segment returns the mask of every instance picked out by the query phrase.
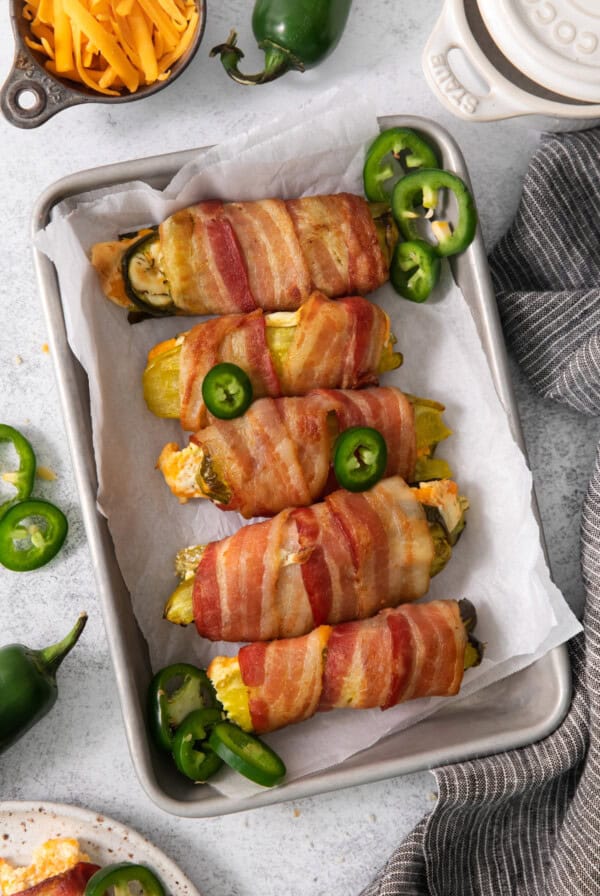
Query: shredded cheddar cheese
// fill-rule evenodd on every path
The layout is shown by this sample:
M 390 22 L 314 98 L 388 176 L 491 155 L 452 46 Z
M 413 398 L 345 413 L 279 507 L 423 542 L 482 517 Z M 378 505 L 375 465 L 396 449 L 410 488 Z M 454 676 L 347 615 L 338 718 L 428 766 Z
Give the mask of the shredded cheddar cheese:
M 168 79 L 173 65 L 188 50 L 199 24 L 199 13 L 195 0 L 26 0 L 22 14 L 28 23 L 30 34 L 24 39 L 30 48 L 45 57 L 45 67 L 56 76 L 82 84 L 94 91 L 110 96 L 118 96 L 125 92 L 134 93 L 142 86 Z
M 45 466 L 38 466 L 36 470 L 36 476 L 41 479 L 45 481 L 54 481 L 57 479 L 57 475 L 54 471 L 49 468 Z

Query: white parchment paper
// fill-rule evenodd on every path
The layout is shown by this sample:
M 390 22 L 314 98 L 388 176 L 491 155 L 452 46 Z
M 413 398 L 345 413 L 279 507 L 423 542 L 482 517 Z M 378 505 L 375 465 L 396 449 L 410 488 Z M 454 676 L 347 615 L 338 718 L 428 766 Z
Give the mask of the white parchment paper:
M 196 319 L 150 320 L 130 327 L 123 311 L 105 300 L 87 257 L 92 244 L 161 220 L 178 208 L 206 198 L 253 199 L 342 191 L 361 192 L 361 174 L 365 146 L 379 130 L 375 116 L 363 101 L 340 106 L 338 97 L 326 96 L 294 123 L 275 123 L 202 154 L 186 165 L 163 193 L 137 182 L 80 196 L 55 208 L 52 223 L 37 237 L 37 245 L 54 261 L 58 272 L 70 345 L 89 376 L 95 454 L 99 483 L 98 506 L 108 520 L 120 566 L 155 669 L 180 659 L 204 665 L 216 653 L 236 653 L 239 645 L 210 643 L 199 638 L 191 625 L 186 631 L 161 620 L 164 602 L 177 583 L 173 571 L 174 554 L 185 545 L 211 541 L 232 533 L 245 522 L 237 514 L 225 513 L 203 500 L 179 506 L 154 465 L 166 441 L 187 442 L 177 422 L 159 420 L 145 409 L 140 381 L 150 347 L 196 323 Z M 470 598 L 478 609 L 478 637 L 488 644 L 483 665 L 466 673 L 461 695 L 469 694 L 527 665 L 577 632 L 580 626 L 550 578 L 540 544 L 539 530 L 531 509 L 532 479 L 522 454 L 511 435 L 469 308 L 446 267 L 441 283 L 425 306 L 405 302 L 386 285 L 371 297 L 389 313 L 405 361 L 401 369 L 385 376 L 384 382 L 443 402 L 453 435 L 437 452 L 448 460 L 471 506 L 465 531 L 447 568 L 432 583 L 430 598 Z M 286 760 L 289 780 L 325 768 L 432 713 L 441 701 L 437 698 L 412 702 L 386 711 L 339 711 L 323 714 L 268 738 Z M 216 783 L 226 794 L 252 791 L 237 775 L 222 774 Z

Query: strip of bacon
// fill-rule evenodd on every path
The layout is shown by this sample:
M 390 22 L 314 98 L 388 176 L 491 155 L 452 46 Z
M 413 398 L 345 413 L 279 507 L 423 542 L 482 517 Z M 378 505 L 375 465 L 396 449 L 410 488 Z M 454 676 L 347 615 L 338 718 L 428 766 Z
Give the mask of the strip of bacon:
M 208 416 L 202 397 L 202 384 L 205 376 L 217 363 L 226 362 L 237 364 L 247 373 L 251 380 L 255 398 L 270 395 L 277 396 L 281 394 L 280 382 L 267 346 L 264 314 L 258 309 L 250 314 L 234 314 L 217 317 L 197 325 L 187 333 L 182 343 L 180 359 L 180 419 L 184 430 L 195 431 L 208 423 Z
M 352 389 L 377 383 L 377 371 L 383 348 L 388 343 L 390 335 L 389 317 L 378 306 L 359 296 L 348 297 L 335 302 L 329 301 L 320 293 L 314 293 L 301 310 L 293 341 L 286 354 L 281 373 L 282 395 L 299 395 L 317 387 Z
M 283 201 L 276 198 L 252 202 L 230 203 L 225 204 L 225 213 L 238 239 L 248 272 L 250 288 L 257 304 L 261 307 L 276 310 L 295 310 L 311 293 L 311 283 L 307 266 L 289 214 Z
M 329 297 L 370 293 L 388 279 L 387 265 L 380 249 L 377 234 L 367 203 L 360 197 L 345 193 L 331 195 L 307 197 L 286 202 L 294 224 L 302 250 L 306 259 L 314 288 L 319 290 Z
M 230 221 L 225 215 L 222 203 L 214 201 L 201 203 L 175 213 L 161 224 L 159 230 L 163 271 L 168 282 L 173 302 L 183 312 L 191 314 L 222 313 L 254 310 L 256 304 L 249 282 L 245 263 L 235 232 Z
M 369 426 L 379 430 L 386 440 L 388 452 L 388 460 L 386 475 L 399 474 L 411 481 L 416 459 L 416 441 L 413 406 L 404 395 L 404 401 L 399 400 L 399 390 L 388 388 L 367 389 L 355 392 L 336 392 L 339 402 L 336 412 L 341 431 L 354 426 Z M 388 392 L 393 392 L 397 400 L 391 400 Z
M 251 379 L 255 398 L 303 395 L 318 387 L 352 389 L 377 383 L 377 372 L 382 353 L 390 338 L 390 321 L 384 311 L 363 297 L 350 297 L 334 302 L 315 291 L 300 309 L 293 331 L 293 338 L 277 370 L 268 345 L 264 314 L 259 309 L 249 314 L 233 314 L 198 324 L 185 334 L 180 355 L 180 417 L 183 428 L 195 432 L 210 421 L 203 403 L 201 392 L 203 379 L 214 365 L 221 362 L 232 362 L 244 369 Z
M 322 623 L 334 623 L 371 616 L 379 610 L 422 597 L 428 589 L 434 548 L 425 514 L 415 495 L 400 477 L 391 477 L 358 496 L 339 490 L 312 507 L 283 511 L 273 519 L 244 527 L 232 536 L 207 546 L 196 571 L 193 592 L 194 619 L 199 634 L 212 640 L 254 641 L 302 635 Z
M 176 212 L 159 226 L 161 268 L 177 312 L 188 314 L 201 314 L 247 312 L 259 307 L 269 311 L 298 309 L 315 289 L 332 298 L 372 292 L 388 279 L 388 267 L 367 202 L 362 197 L 341 193 L 285 201 L 277 199 L 243 202 L 205 201 Z M 91 261 L 98 271 L 102 287 L 108 298 L 120 305 L 131 306 L 124 289 L 120 263 L 127 241 L 116 241 L 92 246 Z
M 410 699 L 432 696 L 450 696 L 458 693 L 462 680 L 467 637 L 457 601 L 447 600 L 384 610 L 371 619 L 321 627 L 302 637 L 248 645 L 239 650 L 238 659 L 242 680 L 247 690 L 252 727 L 258 733 L 265 733 L 308 718 L 318 710 L 387 708 Z
M 209 495 L 198 478 L 204 464 L 210 464 L 213 473 L 227 488 L 228 500 L 217 494 L 220 509 L 239 511 L 244 517 L 271 516 L 288 507 L 308 506 L 336 486 L 330 470 L 334 443 L 339 432 L 356 425 L 378 428 L 388 445 L 387 476 L 399 475 L 412 482 L 416 456 L 416 437 L 413 406 L 401 391 L 392 387 L 378 387 L 357 392 L 338 390 L 316 390 L 302 397 L 273 399 L 265 398 L 255 401 L 243 416 L 229 421 L 216 421 L 191 437 L 191 442 L 201 450 L 180 449 L 173 443 L 166 445 L 159 458 L 158 465 L 172 491 L 182 499 Z
M 249 707 L 254 730 L 260 734 L 311 717 L 318 709 L 325 666 L 324 653 L 328 635 L 331 630 L 329 626 L 321 626 L 302 638 L 271 642 L 267 644 L 256 643 L 243 648 L 238 656 L 242 677 L 249 690 Z

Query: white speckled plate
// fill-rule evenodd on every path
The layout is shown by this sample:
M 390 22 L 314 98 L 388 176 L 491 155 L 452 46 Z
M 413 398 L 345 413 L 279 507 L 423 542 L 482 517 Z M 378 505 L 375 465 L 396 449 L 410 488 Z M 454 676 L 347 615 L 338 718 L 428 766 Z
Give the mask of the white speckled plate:
M 0 857 L 14 864 L 29 864 L 34 849 L 48 839 L 59 837 L 77 838 L 83 851 L 87 853 L 92 861 L 100 865 L 124 861 L 131 861 L 149 866 L 161 879 L 167 892 L 175 896 L 200 896 L 199 892 L 171 860 L 148 840 L 130 828 L 101 814 L 97 814 L 85 809 L 55 803 L 14 801 L 0 803 Z

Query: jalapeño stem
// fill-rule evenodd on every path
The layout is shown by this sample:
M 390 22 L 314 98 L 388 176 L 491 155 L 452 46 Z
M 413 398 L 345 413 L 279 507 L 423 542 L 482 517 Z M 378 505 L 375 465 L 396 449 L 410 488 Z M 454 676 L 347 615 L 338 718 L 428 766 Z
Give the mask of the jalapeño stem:
M 461 620 L 468 636 L 467 644 L 465 648 L 464 669 L 475 667 L 481 663 L 483 656 L 485 645 L 472 635 L 477 622 L 477 613 L 475 608 L 469 599 L 461 599 L 458 603 Z
M 63 660 L 76 644 L 87 622 L 87 613 L 81 613 L 72 629 L 62 640 L 55 644 L 37 651 L 40 665 L 46 675 L 54 676 Z
M 264 42 L 263 48 L 265 52 L 265 63 L 263 71 L 253 74 L 245 74 L 240 71 L 238 63 L 244 58 L 244 54 L 237 45 L 237 32 L 232 29 L 225 43 L 213 47 L 210 53 L 210 57 L 220 56 L 222 64 L 228 76 L 237 83 L 244 85 L 253 85 L 267 83 L 280 77 L 293 68 L 304 72 L 304 66 L 288 51 L 271 42 Z

